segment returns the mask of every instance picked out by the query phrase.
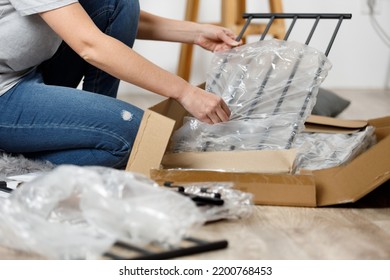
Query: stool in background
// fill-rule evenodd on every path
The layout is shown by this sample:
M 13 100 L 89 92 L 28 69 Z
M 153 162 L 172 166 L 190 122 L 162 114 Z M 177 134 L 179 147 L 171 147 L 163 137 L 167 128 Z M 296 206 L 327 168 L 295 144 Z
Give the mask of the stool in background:
M 245 23 L 245 21 L 242 16 L 246 11 L 246 0 L 221 0 L 221 22 L 212 24 L 220 25 L 230 29 L 238 35 Z M 193 45 L 189 44 L 182 44 L 181 48 L 177 75 L 188 81 L 190 77 L 192 61 Z M 193 21 L 197 22 L 198 18 L 199 6 L 200 0 L 187 0 L 187 3 L 185 15 L 185 20 Z M 285 25 L 283 19 L 276 19 L 267 34 L 272 36 L 277 39 L 283 39 L 285 32 Z M 251 24 L 246 31 L 245 36 L 250 35 L 254 34 L 259 35 L 265 30 L 267 24 L 258 23 L 256 24 Z M 282 0 L 269 0 L 269 9 L 271 13 L 283 13 Z M 242 39 L 245 43 L 245 37 Z

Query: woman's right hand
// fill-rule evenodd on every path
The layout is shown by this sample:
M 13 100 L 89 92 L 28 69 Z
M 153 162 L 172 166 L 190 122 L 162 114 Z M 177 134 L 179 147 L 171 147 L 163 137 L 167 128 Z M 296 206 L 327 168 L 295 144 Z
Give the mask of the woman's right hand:
M 231 112 L 227 105 L 222 98 L 214 94 L 205 91 L 200 88 L 194 86 L 190 86 L 188 90 L 182 93 L 178 99 L 177 97 L 178 102 L 193 116 L 199 120 L 205 122 L 211 124 L 228 121 L 230 117 Z

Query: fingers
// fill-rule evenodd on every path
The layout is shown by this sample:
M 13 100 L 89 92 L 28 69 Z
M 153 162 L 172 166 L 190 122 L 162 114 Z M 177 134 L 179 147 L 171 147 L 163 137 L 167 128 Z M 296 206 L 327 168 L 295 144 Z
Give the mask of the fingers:
M 230 111 L 230 110 L 226 104 L 223 100 L 224 99 L 220 99 L 220 101 L 218 105 L 211 111 L 207 114 L 208 120 L 209 122 L 207 123 L 217 124 L 215 123 L 225 122 L 229 120 L 231 112 Z
M 230 109 L 224 101 L 222 99 L 221 107 L 224 113 L 225 113 L 227 117 L 226 121 L 227 120 L 230 118 L 231 113 Z
M 221 107 L 216 110 L 208 114 L 208 119 L 207 117 L 206 122 L 211 123 L 209 124 L 214 124 L 222 122 L 225 122 L 229 120 L 229 116 Z
M 240 43 L 233 38 L 235 37 L 232 37 L 228 36 L 225 32 L 221 32 L 219 38 L 221 40 L 227 44 L 233 47 L 240 45 L 238 44 Z
M 214 124 L 228 121 L 230 118 L 230 114 L 231 114 L 230 110 L 224 101 L 221 98 L 221 101 L 219 105 L 210 107 L 208 108 L 204 108 L 204 111 L 197 114 L 195 112 L 194 117 L 195 117 L 201 121 L 210 124 Z
M 223 27 L 207 24 L 202 24 L 203 30 L 195 39 L 194 43 L 198 45 L 207 50 L 215 52 L 223 51 L 228 50 L 234 47 L 241 45 L 243 41 L 236 41 L 237 36 L 229 29 Z
M 214 49 L 215 52 L 224 51 L 229 50 L 242 44 L 242 40 L 238 41 L 236 39 L 236 35 L 228 29 L 223 29 L 217 34 L 218 39 L 221 43 L 217 45 Z
M 221 40 L 230 46 L 233 47 L 240 45 L 242 43 L 241 40 L 239 41 L 236 40 L 237 37 L 231 30 L 227 29 L 223 29 L 221 33 L 220 34 L 219 39 Z
M 228 121 L 230 117 L 231 113 L 230 109 L 222 98 L 212 93 L 207 92 L 201 89 L 196 87 L 192 87 L 192 90 L 188 91 L 188 93 L 183 95 L 179 101 L 187 111 L 200 121 L 212 124 Z
M 220 121 L 224 122 L 229 120 L 230 118 L 230 110 L 227 106 L 225 102 L 222 102 L 221 107 L 219 107 L 216 111 L 216 113 Z
M 209 114 L 207 119 L 206 122 L 210 123 L 208 124 L 213 124 L 220 123 L 221 121 L 216 113 L 213 113 Z

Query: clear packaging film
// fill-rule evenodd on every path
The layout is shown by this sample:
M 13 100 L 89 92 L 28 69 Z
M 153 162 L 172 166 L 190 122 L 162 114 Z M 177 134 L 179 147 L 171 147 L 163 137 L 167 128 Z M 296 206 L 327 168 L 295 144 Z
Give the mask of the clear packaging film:
M 30 182 L 23 184 L 13 192 L 8 199 L 3 199 L 0 205 L 0 243 L 4 246 L 32 252 L 54 259 L 95 259 L 112 246 L 117 240 L 126 241 L 138 245 L 154 243 L 164 246 L 172 246 L 181 241 L 189 230 L 204 223 L 204 216 L 190 199 L 174 192 L 157 186 L 154 182 L 141 175 L 102 167 L 80 167 L 63 165 Z
M 297 150 L 298 151 L 294 169 L 297 172 L 302 169 L 313 170 L 318 170 L 338 166 L 347 163 L 358 155 L 362 153 L 376 143 L 375 128 L 371 126 L 368 126 L 362 131 L 349 134 L 317 133 L 300 133 L 297 137 L 296 141 L 294 145 Z
M 185 193 L 187 193 L 202 196 L 218 195 L 225 202 L 220 206 L 212 206 L 208 205 L 200 207 L 201 212 L 203 213 L 205 218 L 208 222 L 226 219 L 241 219 L 248 218 L 253 212 L 253 194 L 233 189 L 234 184 L 229 182 L 206 182 L 202 183 L 189 183 L 183 185 Z
M 207 75 L 206 90 L 222 97 L 232 111 L 231 120 L 227 122 L 210 125 L 199 121 L 191 117 L 186 118 L 182 127 L 173 134 L 171 149 L 174 152 L 246 150 L 273 149 L 287 149 L 291 148 L 297 134 L 303 129 L 305 120 L 314 107 L 319 87 L 326 77 L 331 67 L 331 63 L 323 53 L 309 46 L 297 42 L 272 39 L 257 42 L 244 45 L 225 52 L 216 53 L 212 60 Z

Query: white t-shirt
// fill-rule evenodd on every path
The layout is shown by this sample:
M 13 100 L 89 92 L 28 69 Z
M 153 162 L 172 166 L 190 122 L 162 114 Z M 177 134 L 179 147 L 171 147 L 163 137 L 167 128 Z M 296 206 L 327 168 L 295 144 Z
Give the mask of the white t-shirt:
M 38 13 L 62 7 L 78 1 L 79 0 L 0 0 L 0 96 L 12 87 L 25 75 L 31 71 L 38 65 L 52 56 L 59 47 L 61 40 L 41 18 Z

